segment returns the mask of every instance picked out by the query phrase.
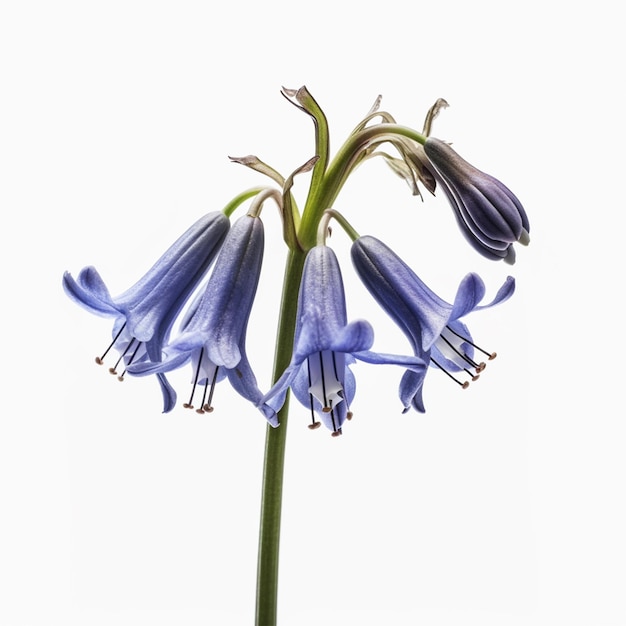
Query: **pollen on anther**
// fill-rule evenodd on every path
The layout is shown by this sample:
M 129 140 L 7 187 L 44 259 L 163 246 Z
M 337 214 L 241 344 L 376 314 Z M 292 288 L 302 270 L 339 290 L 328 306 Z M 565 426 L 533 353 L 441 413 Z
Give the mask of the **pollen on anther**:
M 109 371 L 109 373 L 113 375 L 117 375 L 117 372 L 115 368 L 114 367 L 110 367 L 108 371 Z
M 326 413 L 330 413 L 332 411 L 332 407 L 331 407 L 326 406 L 322 408 L 322 412 Z
M 340 429 L 333 431 L 331 434 L 332 437 L 337 437 L 341 435 L 342 435 L 342 430 L 340 427 Z
M 104 362 L 101 357 L 97 356 L 95 357 L 95 361 L 98 365 L 102 365 Z
M 352 411 L 348 411 L 346 414 L 346 418 L 349 422 L 350 419 L 351 421 L 353 417 L 353 413 Z
M 120 374 L 117 378 L 119 382 L 123 382 L 125 379 L 123 373 L 121 376 Z
M 214 407 L 207 404 L 206 404 L 202 406 L 204 412 L 206 412 L 210 413 L 214 411 Z
M 317 421 L 319 422 L 314 422 L 308 425 L 308 428 L 312 430 L 314 430 L 320 427 L 321 426 L 321 422 Z
M 498 353 L 494 352 L 490 355 L 488 356 L 488 360 L 492 360 L 496 358 Z
M 198 408 L 200 409 L 196 409 L 196 413 L 199 414 L 204 414 L 205 412 L 203 408 Z
M 470 383 L 469 381 L 464 381 L 461 386 L 463 390 L 464 389 L 467 389 L 469 387 Z
M 183 403 L 183 407 L 187 409 L 192 409 L 194 408 L 192 404 L 187 403 Z

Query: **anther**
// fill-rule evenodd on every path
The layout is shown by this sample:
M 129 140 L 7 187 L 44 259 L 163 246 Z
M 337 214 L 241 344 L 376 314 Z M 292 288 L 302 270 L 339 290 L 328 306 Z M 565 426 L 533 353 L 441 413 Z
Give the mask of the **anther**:
M 471 341 L 453 330 L 449 325 L 445 327 L 452 333 L 487 356 L 488 360 L 492 360 L 496 358 L 497 354 L 496 352 L 489 352 L 480 347 Z
M 469 381 L 460 381 L 449 372 L 434 359 L 431 356 L 430 360 L 440 369 L 455 382 L 465 390 L 469 386 Z
M 338 437 L 338 436 L 342 435 L 342 429 L 340 428 L 331 433 L 331 436 L 334 437 Z
M 353 412 L 352 411 L 348 411 L 346 414 L 346 418 L 348 421 L 352 420 L 353 416 Z
M 314 430 L 320 427 L 321 426 L 321 422 L 317 421 L 314 420 L 311 424 L 307 425 L 310 430 Z

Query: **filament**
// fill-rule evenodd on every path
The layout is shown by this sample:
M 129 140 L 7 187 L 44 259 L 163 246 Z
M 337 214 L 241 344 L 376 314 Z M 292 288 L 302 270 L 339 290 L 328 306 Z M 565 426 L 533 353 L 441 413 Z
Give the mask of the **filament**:
M 431 356 L 430 360 L 440 369 L 446 374 L 455 382 L 465 390 L 469 385 L 469 381 L 463 381 L 463 382 L 459 380 L 449 372 L 433 358 Z

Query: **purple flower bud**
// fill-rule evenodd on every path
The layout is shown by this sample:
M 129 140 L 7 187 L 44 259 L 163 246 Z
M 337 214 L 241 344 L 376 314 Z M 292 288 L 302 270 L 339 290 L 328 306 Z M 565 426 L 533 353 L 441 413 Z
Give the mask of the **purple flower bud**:
M 488 258 L 496 260 L 503 259 L 509 263 L 514 263 L 515 255 L 512 244 L 516 242 L 526 245 L 529 241 L 529 222 L 525 211 L 517 197 L 499 180 L 477 169 L 463 159 L 446 143 L 429 136 L 424 145 L 425 152 L 434 167 L 435 176 L 449 199 L 463 233 L 473 247 Z

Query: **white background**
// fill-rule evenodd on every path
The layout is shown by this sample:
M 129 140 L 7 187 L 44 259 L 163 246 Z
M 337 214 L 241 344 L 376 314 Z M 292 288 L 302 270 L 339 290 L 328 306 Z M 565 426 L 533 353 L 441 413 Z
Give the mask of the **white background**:
M 243 2 L 64 2 L 4 2 L 0 11 L 0 173 L 3 378 L 0 436 L 0 625 L 5 626 L 252 624 L 264 421 L 225 384 L 217 388 L 214 414 L 201 416 L 180 408 L 163 416 L 155 381 L 143 379 L 118 384 L 92 362 L 110 339 L 110 323 L 77 307 L 61 292 L 61 274 L 94 264 L 115 294 L 129 287 L 189 224 L 263 178 L 226 158 L 254 153 L 286 175 L 314 154 L 312 123 L 280 95 L 280 87 L 307 86 L 328 116 L 335 150 L 378 96 L 400 123 L 421 128 L 425 112 L 438 96 L 452 105 L 436 121 L 434 134 L 449 141 L 472 163 L 500 178 L 520 196 L 530 215 L 532 241 L 513 268 L 485 260 L 464 243 L 444 198 L 419 199 L 379 161 L 368 162 L 352 177 L 336 204 L 362 233 L 376 234 L 394 247 L 440 295 L 450 300 L 462 275 L 473 270 L 484 276 L 490 298 L 509 271 L 518 281 L 517 295 L 506 304 L 467 318 L 475 338 L 500 354 L 478 383 L 463 393 L 433 369 L 425 385 L 426 414 L 402 414 L 396 392 L 400 371 L 359 364 L 355 417 L 339 439 L 306 428 L 307 411 L 294 404 L 288 434 L 279 610 L 280 625 L 626 625 L 626 513 L 624 508 L 626 416 L 623 406 L 623 236 L 624 119 L 622 22 L 609 2 L 442 3 Z M 262 387 L 268 387 L 283 257 L 277 213 L 271 208 L 263 213 L 269 245 L 249 334 L 249 352 Z M 362 289 L 350 267 L 346 237 L 336 227 L 332 240 L 344 268 L 349 318 L 366 317 L 375 325 L 379 350 L 404 350 L 403 339 Z M 184 370 L 172 378 L 184 397 L 190 372 Z M 307 177 L 296 179 L 295 195 L 303 203 Z

